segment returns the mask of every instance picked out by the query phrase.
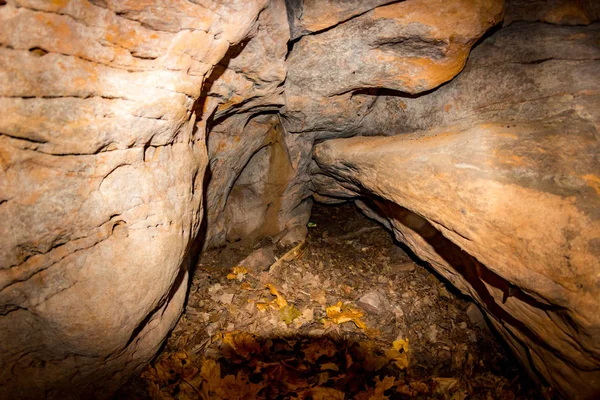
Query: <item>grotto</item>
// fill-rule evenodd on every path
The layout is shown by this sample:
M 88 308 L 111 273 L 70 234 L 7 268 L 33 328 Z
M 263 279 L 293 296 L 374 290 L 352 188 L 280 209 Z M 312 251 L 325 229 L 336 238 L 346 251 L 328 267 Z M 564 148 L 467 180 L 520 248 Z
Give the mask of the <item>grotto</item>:
M 0 0 L 0 399 L 371 399 L 600 399 L 600 2 L 593 0 Z

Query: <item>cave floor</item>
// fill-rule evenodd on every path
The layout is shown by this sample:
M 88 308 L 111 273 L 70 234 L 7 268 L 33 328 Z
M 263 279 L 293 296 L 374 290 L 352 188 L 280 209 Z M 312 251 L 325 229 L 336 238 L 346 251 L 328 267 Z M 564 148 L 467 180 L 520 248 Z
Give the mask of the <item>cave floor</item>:
M 490 331 L 476 306 L 444 283 L 424 265 L 407 254 L 381 226 L 365 218 L 354 206 L 317 206 L 313 210 L 308 237 L 302 246 L 282 249 L 265 241 L 260 248 L 245 248 L 239 243 L 206 252 L 195 270 L 185 311 L 160 354 L 153 363 L 118 394 L 116 398 L 197 399 L 405 399 L 549 399 L 554 396 L 549 389 L 532 383 Z M 273 253 L 290 261 L 279 263 L 271 268 Z

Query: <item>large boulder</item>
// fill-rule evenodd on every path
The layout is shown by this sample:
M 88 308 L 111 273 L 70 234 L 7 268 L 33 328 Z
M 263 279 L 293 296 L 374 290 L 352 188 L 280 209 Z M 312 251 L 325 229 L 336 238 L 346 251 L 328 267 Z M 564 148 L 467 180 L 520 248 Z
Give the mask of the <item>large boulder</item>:
M 381 88 L 413 94 L 421 93 L 435 88 L 456 76 L 463 68 L 471 48 L 486 31 L 501 21 L 503 13 L 503 2 L 499 0 L 489 0 L 478 2 L 456 0 L 450 1 L 408 0 L 378 7 L 319 33 L 302 37 L 294 45 L 288 59 L 288 75 L 285 85 L 286 104 L 283 112 L 287 130 L 294 133 L 307 132 L 316 132 L 323 137 L 357 134 L 356 124 L 368 113 L 375 98 L 372 91 Z
M 458 288 L 475 299 L 533 376 L 541 375 L 567 398 L 596 399 L 600 393 L 600 158 L 600 112 L 600 53 L 596 43 L 599 26 L 565 27 L 520 23 L 500 31 L 477 47 L 462 74 L 439 90 L 422 97 L 390 96 L 374 108 L 371 122 L 380 121 L 386 111 L 402 110 L 378 128 L 393 136 L 328 140 L 315 147 L 314 189 L 326 200 L 358 198 L 362 208 L 391 227 L 396 236 Z
M 196 128 L 197 106 L 205 78 L 230 49 L 250 32 L 266 1 L 218 1 L 200 5 L 192 2 L 134 1 L 72 1 L 10 0 L 0 5 L 0 218 L 0 398 L 105 398 L 154 355 L 181 313 L 187 289 L 189 251 L 203 218 L 203 183 L 207 157 L 204 130 Z

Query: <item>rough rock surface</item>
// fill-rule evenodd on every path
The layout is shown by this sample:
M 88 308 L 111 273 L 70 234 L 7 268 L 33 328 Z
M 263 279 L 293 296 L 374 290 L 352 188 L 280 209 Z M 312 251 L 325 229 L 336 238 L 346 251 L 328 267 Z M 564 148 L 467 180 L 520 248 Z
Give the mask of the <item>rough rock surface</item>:
M 254 240 L 263 236 L 273 236 L 298 226 L 305 226 L 310 212 L 310 189 L 306 172 L 312 146 L 311 138 L 289 135 L 282 127 L 277 113 L 284 104 L 283 87 L 287 69 L 285 60 L 288 51 L 287 44 L 290 37 L 284 0 L 273 0 L 260 15 L 255 32 L 228 55 L 214 71 L 209 82 L 204 110 L 204 117 L 198 125 L 208 123 L 208 151 L 210 162 L 210 177 L 207 184 L 207 230 L 205 247 L 212 247 L 241 239 Z
M 207 162 L 204 130 L 194 129 L 196 100 L 200 97 L 204 79 L 234 43 L 241 41 L 251 29 L 266 1 L 219 1 L 202 5 L 184 1 L 145 1 L 9 1 L 0 3 L 0 194 L 0 398 L 84 398 L 105 397 L 154 355 L 179 316 L 187 289 L 187 261 L 189 249 L 201 223 L 204 172 Z
M 285 85 L 286 106 L 283 112 L 287 130 L 291 132 L 320 132 L 321 136 L 357 133 L 353 122 L 358 121 L 367 114 L 374 99 L 368 89 L 383 88 L 414 94 L 430 90 L 451 79 L 462 70 L 472 45 L 490 28 L 502 20 L 503 1 L 492 0 L 475 3 L 459 1 L 431 1 L 411 0 L 378 7 L 317 35 L 306 36 L 297 41 L 288 59 L 288 75 Z
M 527 21 L 532 22 L 537 21 L 546 22 L 551 24 L 570 25 L 587 25 L 600 19 L 600 2 L 593 0 L 547 0 L 543 1 L 521 0 L 506 0 L 506 13 L 504 25 L 508 25 L 516 21 Z
M 584 28 L 552 27 L 542 24 L 515 24 L 484 41 L 473 53 L 468 65 L 458 78 L 430 95 L 412 99 L 398 97 L 390 101 L 403 102 L 406 118 L 396 123 L 397 133 L 428 129 L 387 138 L 358 138 L 329 140 L 317 146 L 314 155 L 321 172 L 339 181 L 331 192 L 325 176 L 317 174 L 316 191 L 331 198 L 367 195 L 363 202 L 375 217 L 387 220 L 398 237 L 457 287 L 475 298 L 526 366 L 540 374 L 568 398 L 595 398 L 600 387 L 599 307 L 600 289 L 600 183 L 599 89 L 600 64 L 597 43 L 599 25 Z M 394 129 L 392 120 L 383 128 Z M 519 40 L 526 31 L 528 42 Z
M 339 24 L 347 21 L 352 18 L 365 13 L 379 6 L 391 3 L 397 2 L 397 0 L 345 0 L 341 1 L 337 0 L 287 0 L 287 9 L 290 25 L 291 39 L 295 40 L 302 36 L 332 28 Z

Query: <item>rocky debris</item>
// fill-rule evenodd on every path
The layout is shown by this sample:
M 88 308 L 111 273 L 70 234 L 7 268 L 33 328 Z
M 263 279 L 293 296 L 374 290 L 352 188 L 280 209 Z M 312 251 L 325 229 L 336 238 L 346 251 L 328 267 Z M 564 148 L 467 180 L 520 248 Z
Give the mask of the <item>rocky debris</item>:
M 481 329 L 488 329 L 488 325 L 483 314 L 478 306 L 474 304 L 470 304 L 466 309 L 466 313 L 471 323 Z
M 369 312 L 372 312 L 376 314 L 381 314 L 386 311 L 387 301 L 384 295 L 377 290 L 373 290 L 366 293 L 359 298 L 357 302 L 357 305 L 362 308 Z
M 409 261 L 410 262 L 404 262 L 394 263 L 393 266 L 394 269 L 399 272 L 405 273 L 409 272 L 413 272 L 416 268 L 416 266 L 413 262 Z
M 250 270 L 259 271 L 263 271 L 268 269 L 276 260 L 274 250 L 274 246 L 271 245 L 258 248 L 252 252 L 243 260 L 239 264 L 245 267 Z

